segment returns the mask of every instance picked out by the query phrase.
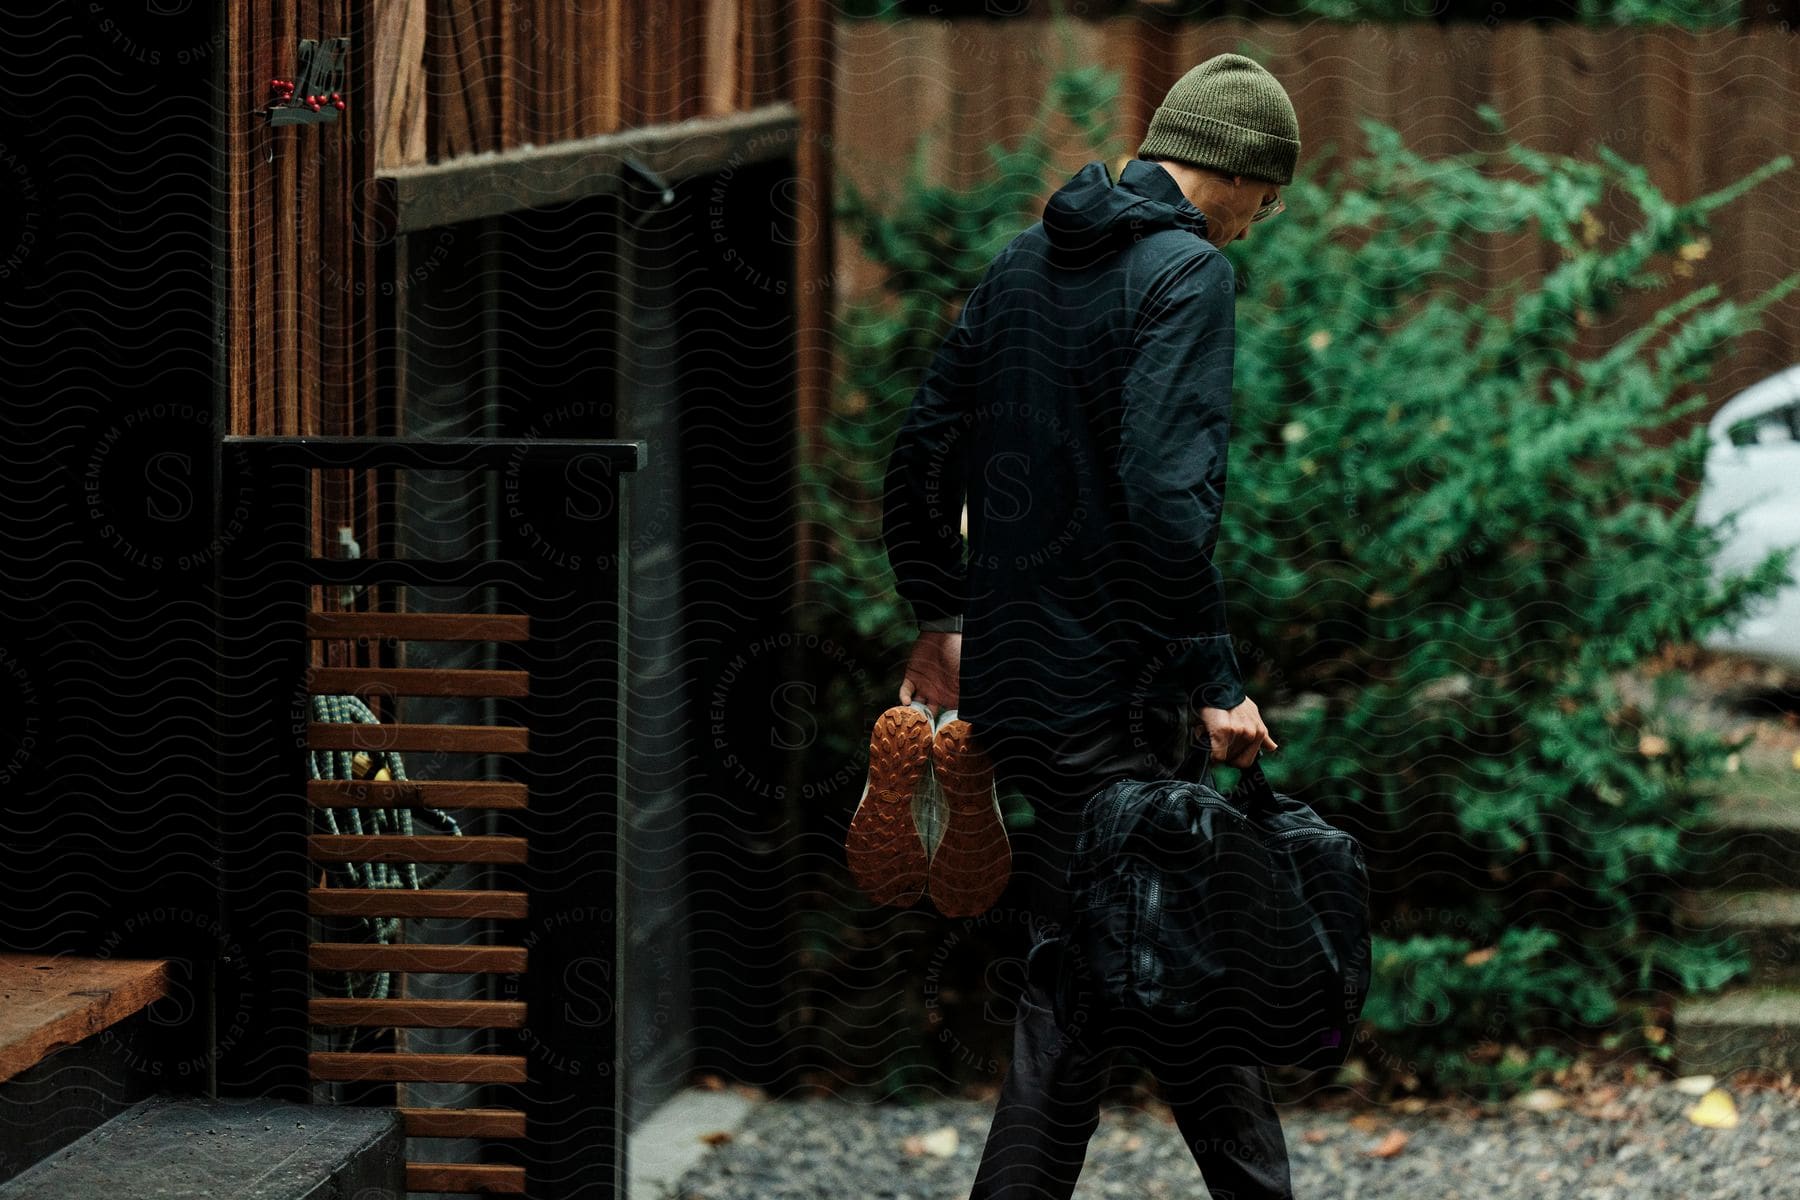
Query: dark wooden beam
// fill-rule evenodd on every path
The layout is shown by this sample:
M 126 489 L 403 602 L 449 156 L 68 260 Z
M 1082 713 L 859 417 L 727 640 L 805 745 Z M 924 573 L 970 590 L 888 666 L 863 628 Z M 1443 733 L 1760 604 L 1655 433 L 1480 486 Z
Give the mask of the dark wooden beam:
M 671 182 L 758 162 L 794 156 L 799 148 L 799 112 L 792 104 L 782 102 L 720 117 L 699 118 L 540 146 L 462 156 L 449 162 L 397 168 L 381 173 L 381 179 L 392 188 L 398 232 L 425 230 L 474 219 L 616 192 L 626 160 L 636 160 Z

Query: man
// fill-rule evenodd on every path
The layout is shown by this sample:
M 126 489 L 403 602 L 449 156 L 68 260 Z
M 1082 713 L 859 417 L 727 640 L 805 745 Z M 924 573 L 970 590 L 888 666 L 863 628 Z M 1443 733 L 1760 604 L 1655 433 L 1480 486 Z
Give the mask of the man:
M 1195 67 L 1173 86 L 1116 184 L 1100 162 L 1089 163 L 1049 200 L 1042 218 L 997 255 L 930 366 L 894 445 L 886 484 L 884 538 L 900 590 L 920 625 L 898 700 L 960 711 L 1000 781 L 1030 798 L 1036 821 L 1017 834 L 1012 873 L 1034 920 L 1011 1058 L 971 1200 L 1058 1200 L 1074 1190 L 1114 1051 L 1067 955 L 1063 872 L 1080 806 L 1111 779 L 1173 777 L 1193 740 L 1206 740 L 1215 759 L 1243 767 L 1276 745 L 1244 687 L 1225 621 L 1221 575 L 1212 563 L 1225 487 L 1233 376 L 1235 271 L 1221 249 L 1282 208 L 1279 188 L 1291 181 L 1300 146 L 1296 113 L 1282 85 L 1248 57 L 1223 53 Z M 1291 1196 L 1286 1147 L 1262 1070 L 1217 1066 L 1190 1078 L 1170 1078 L 1150 1063 L 1215 1200 Z

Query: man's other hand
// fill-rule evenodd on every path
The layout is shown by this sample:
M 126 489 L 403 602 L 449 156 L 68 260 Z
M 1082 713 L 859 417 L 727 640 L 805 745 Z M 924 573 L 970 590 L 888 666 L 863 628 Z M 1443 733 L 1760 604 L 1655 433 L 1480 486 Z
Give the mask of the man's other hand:
M 1208 707 L 1200 709 L 1200 726 L 1193 731 L 1197 741 L 1204 736 L 1210 741 L 1212 760 L 1240 768 L 1248 768 L 1262 750 L 1276 750 L 1279 746 L 1271 737 L 1254 702 L 1247 698 L 1230 710 Z
M 918 635 L 899 690 L 899 701 L 903 706 L 919 701 L 928 705 L 935 715 L 941 710 L 958 706 L 958 696 L 962 634 L 953 632 L 926 632 Z

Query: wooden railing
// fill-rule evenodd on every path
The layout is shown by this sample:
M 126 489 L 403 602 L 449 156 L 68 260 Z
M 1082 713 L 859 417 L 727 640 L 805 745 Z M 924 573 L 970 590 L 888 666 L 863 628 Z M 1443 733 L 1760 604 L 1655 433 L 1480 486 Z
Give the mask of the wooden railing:
M 225 898 L 230 943 L 245 947 L 256 997 L 251 1024 L 220 1045 L 222 1091 L 309 1100 L 316 1084 L 394 1085 L 409 1137 L 490 1139 L 491 1162 L 409 1161 L 410 1190 L 523 1194 L 544 1198 L 623 1196 L 624 1165 L 617 1011 L 621 861 L 624 476 L 644 463 L 642 442 L 532 440 L 450 441 L 348 438 L 225 438 L 219 473 L 226 506 L 254 535 L 227 539 L 219 573 Z M 323 559 L 314 543 L 315 474 L 326 471 L 381 474 L 404 469 L 499 471 L 546 486 L 510 490 L 497 559 Z M 309 780 L 309 752 L 322 749 L 499 755 L 498 779 Z M 313 695 L 486 697 L 508 720 L 484 725 L 314 723 L 309 706 Z M 313 643 L 355 640 L 391 652 L 406 641 L 488 641 L 506 656 L 503 670 L 314 666 Z M 467 836 L 320 833 L 316 813 L 353 808 L 478 809 L 500 830 Z M 361 943 L 319 937 L 319 918 L 479 919 L 503 928 L 496 941 Z M 322 867 L 343 862 L 464 863 L 482 868 L 482 886 L 421 889 L 320 886 Z M 486 1044 L 472 1053 L 411 1053 L 400 1035 L 382 1052 L 316 1050 L 314 1029 L 484 1030 Z M 400 612 L 396 585 L 492 586 L 506 611 Z M 314 975 L 349 971 L 393 973 L 401 982 L 388 999 L 318 996 Z M 415 972 L 493 976 L 483 996 L 453 1000 L 409 997 L 404 979 Z M 488 1084 L 481 1106 L 446 1108 L 409 1103 L 406 1084 Z M 544 537 L 580 544 L 580 556 L 532 558 L 506 521 Z M 362 588 L 369 611 L 320 611 L 317 584 Z M 596 505 L 570 506 L 559 485 L 570 470 L 609 489 Z

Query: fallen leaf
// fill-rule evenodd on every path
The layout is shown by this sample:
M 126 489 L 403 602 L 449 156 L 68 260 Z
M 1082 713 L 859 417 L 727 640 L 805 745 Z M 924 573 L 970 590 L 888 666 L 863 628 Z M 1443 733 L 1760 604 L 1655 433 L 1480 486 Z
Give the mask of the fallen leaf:
M 1567 1107 L 1568 1099 L 1562 1092 L 1548 1088 L 1537 1088 L 1522 1094 L 1513 1101 L 1515 1105 L 1528 1111 L 1539 1112 L 1549 1112 Z
M 1705 1094 L 1697 1105 L 1687 1111 L 1686 1116 L 1694 1124 L 1701 1127 L 1726 1129 L 1733 1128 L 1738 1124 L 1738 1116 L 1735 1105 L 1727 1092 L 1716 1088 Z
M 1351 1117 L 1348 1122 L 1352 1127 L 1365 1132 L 1373 1132 L 1381 1128 L 1383 1123 L 1381 1119 L 1374 1114 L 1360 1113 Z
M 1405 1147 L 1410 1137 L 1404 1130 L 1392 1129 L 1377 1146 L 1364 1152 L 1369 1157 L 1390 1158 L 1399 1154 Z
M 907 1154 L 913 1156 L 928 1155 L 944 1158 L 954 1155 L 958 1145 L 959 1137 L 954 1127 L 946 1126 L 923 1135 L 915 1135 L 907 1137 L 902 1146 Z
M 1471 951 L 1464 956 L 1463 963 L 1468 966 L 1478 966 L 1492 959 L 1497 953 L 1497 947 L 1490 946 Z
M 1639 753 L 1645 758 L 1655 758 L 1667 753 L 1669 749 L 1669 742 L 1664 736 L 1653 734 L 1645 734 L 1640 739 L 1638 746 Z
M 1315 1145 L 1322 1143 L 1329 1137 L 1329 1133 L 1322 1129 L 1312 1129 L 1305 1131 L 1302 1135 L 1302 1139 L 1305 1143 Z
M 1794 770 L 1800 770 L 1800 748 L 1794 751 L 1791 762 Z
M 1683 1094 L 1699 1097 L 1704 1095 L 1713 1089 L 1716 1081 L 1712 1074 L 1681 1077 L 1675 1080 L 1672 1085 L 1675 1089 Z
M 730 1143 L 733 1139 L 733 1134 L 728 1131 L 713 1131 L 699 1135 L 699 1140 L 709 1145 L 715 1146 Z
M 709 1073 L 699 1076 L 694 1082 L 695 1087 L 702 1090 L 713 1091 L 723 1090 L 726 1085 L 722 1077 L 716 1074 Z

